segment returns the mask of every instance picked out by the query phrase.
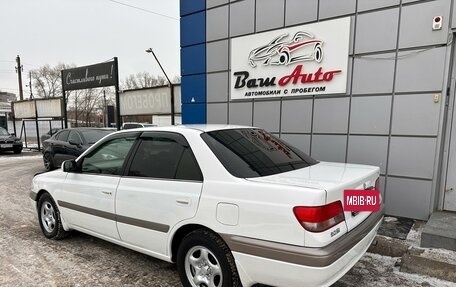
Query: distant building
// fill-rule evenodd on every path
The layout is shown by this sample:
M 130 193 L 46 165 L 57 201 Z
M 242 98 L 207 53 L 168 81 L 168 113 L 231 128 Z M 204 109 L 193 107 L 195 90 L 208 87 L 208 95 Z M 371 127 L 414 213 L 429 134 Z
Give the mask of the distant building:
M 17 99 L 15 94 L 6 92 L 1 92 L 0 90 L 0 127 L 3 127 L 7 129 L 7 124 L 9 116 L 11 112 L 11 102 L 16 101 L 16 99 Z
M 9 102 L 16 101 L 17 99 L 15 94 L 6 92 L 1 92 L 0 90 L 0 102 Z

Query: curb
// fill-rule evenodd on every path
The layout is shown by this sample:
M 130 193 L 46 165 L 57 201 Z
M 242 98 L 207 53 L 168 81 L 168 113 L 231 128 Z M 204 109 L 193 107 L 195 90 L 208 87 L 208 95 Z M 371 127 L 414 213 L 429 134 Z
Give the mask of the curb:
M 447 262 L 433 258 L 428 257 L 425 255 L 425 251 L 438 253 L 439 249 L 422 248 L 414 248 L 403 240 L 388 237 L 380 235 L 377 235 L 374 241 L 368 250 L 368 252 L 391 257 L 401 257 L 400 270 L 402 272 L 412 273 L 416 274 L 429 276 L 456 283 L 456 262 Z
M 406 253 L 410 246 L 402 240 L 388 237 L 380 235 L 377 235 L 374 241 L 370 247 L 369 246 L 368 252 L 391 257 L 402 257 Z
M 417 255 L 407 253 L 402 256 L 402 260 L 400 270 L 402 272 L 412 273 L 430 276 L 433 277 L 456 283 L 456 265 L 451 264 L 427 258 Z

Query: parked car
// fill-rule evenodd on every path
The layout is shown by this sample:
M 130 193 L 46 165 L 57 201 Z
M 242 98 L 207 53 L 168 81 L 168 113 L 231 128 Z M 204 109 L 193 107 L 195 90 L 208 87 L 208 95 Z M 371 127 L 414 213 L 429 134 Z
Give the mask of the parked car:
M 146 123 L 128 122 L 124 123 L 123 123 L 121 128 L 122 130 L 129 129 L 139 128 L 148 127 L 155 127 L 158 125 Z
M 62 239 L 72 230 L 78 230 L 169 262 L 176 262 L 183 286 L 212 286 L 223 287 L 242 286 L 248 287 L 258 283 L 283 287 L 304 286 L 328 286 L 345 274 L 361 257 L 374 239 L 384 212 L 345 212 L 342 205 L 344 189 L 378 189 L 379 167 L 364 165 L 320 162 L 263 130 L 249 127 L 199 125 L 162 127 L 121 131 L 110 135 L 95 144 L 75 160 L 65 161 L 61 170 L 35 175 L 30 195 L 36 207 L 40 226 L 45 237 L 52 239 Z
M 65 129 L 60 131 L 47 140 L 43 141 L 43 162 L 46 169 L 48 171 L 52 170 L 60 166 L 63 161 L 76 158 L 80 155 L 92 145 L 105 136 L 115 131 L 115 129 L 95 128 L 74 128 L 70 129 Z
M 5 129 L 6 128 L 0 127 L 0 152 L 5 151 L 12 151 L 16 154 L 20 154 L 23 148 L 23 144 L 20 138 L 15 137 L 15 133 L 11 134 Z
M 42 143 L 56 133 L 62 129 L 60 128 L 54 128 L 50 129 L 47 133 L 43 134 L 40 138 L 41 139 L 41 143 Z

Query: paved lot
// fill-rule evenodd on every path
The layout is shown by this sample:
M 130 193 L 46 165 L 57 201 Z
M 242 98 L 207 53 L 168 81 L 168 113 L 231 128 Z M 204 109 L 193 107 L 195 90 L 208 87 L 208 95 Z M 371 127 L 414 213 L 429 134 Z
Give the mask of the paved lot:
M 35 173 L 44 171 L 40 154 L 25 152 L 21 155 L 0 154 L 0 286 L 164 286 L 181 286 L 177 273 L 173 265 L 80 233 L 74 233 L 67 239 L 60 241 L 47 240 L 41 233 L 35 212 L 28 197 L 32 178 Z M 397 259 L 370 254 L 367 254 L 351 271 L 332 287 L 355 286 L 455 286 L 449 283 L 430 278 L 400 273 L 394 265 Z

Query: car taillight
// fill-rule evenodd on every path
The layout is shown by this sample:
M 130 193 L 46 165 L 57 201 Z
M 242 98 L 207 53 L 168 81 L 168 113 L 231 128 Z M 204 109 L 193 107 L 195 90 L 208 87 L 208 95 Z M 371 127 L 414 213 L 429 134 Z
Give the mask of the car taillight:
M 345 220 L 345 218 L 341 201 L 337 201 L 323 206 L 313 206 L 309 207 L 305 206 L 300 206 L 294 207 L 293 211 L 296 217 L 302 226 L 307 230 L 313 232 L 321 232 L 326 230 L 336 225 Z
M 380 190 L 380 178 L 377 178 L 375 182 L 375 190 Z

